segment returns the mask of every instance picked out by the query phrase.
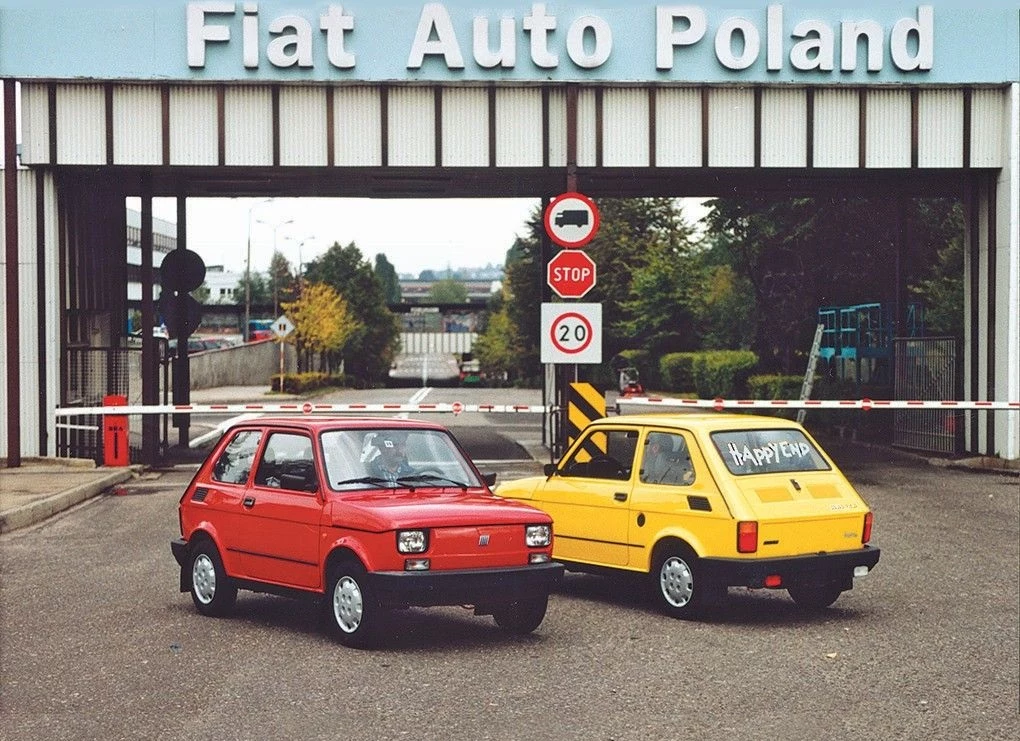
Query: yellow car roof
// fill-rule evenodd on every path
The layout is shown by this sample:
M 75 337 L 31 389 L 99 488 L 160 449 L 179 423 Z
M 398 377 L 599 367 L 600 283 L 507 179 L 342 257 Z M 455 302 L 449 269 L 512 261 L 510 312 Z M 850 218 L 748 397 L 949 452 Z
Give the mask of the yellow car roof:
M 649 426 L 672 426 L 709 431 L 724 429 L 753 429 L 765 427 L 801 429 L 799 425 L 793 420 L 772 416 L 730 413 L 704 412 L 679 412 L 671 413 L 634 414 L 613 416 L 596 420 L 591 424 L 627 424 Z

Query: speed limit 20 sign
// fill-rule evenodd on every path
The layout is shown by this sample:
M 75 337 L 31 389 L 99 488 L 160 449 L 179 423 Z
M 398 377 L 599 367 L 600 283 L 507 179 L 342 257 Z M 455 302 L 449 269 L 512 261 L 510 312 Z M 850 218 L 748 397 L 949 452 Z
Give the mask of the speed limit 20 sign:
M 598 364 L 602 362 L 602 305 L 598 303 L 543 303 L 541 307 L 541 363 L 552 363 Z

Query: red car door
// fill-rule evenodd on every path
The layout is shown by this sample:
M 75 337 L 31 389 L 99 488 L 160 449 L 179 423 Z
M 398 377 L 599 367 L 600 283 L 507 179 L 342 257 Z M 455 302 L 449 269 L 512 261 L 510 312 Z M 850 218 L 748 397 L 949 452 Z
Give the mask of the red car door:
M 322 584 L 319 563 L 319 527 L 323 511 L 322 488 L 318 481 L 311 438 L 305 434 L 288 431 L 270 431 L 255 473 L 245 492 L 235 546 L 244 577 L 275 584 L 301 588 L 317 588 Z

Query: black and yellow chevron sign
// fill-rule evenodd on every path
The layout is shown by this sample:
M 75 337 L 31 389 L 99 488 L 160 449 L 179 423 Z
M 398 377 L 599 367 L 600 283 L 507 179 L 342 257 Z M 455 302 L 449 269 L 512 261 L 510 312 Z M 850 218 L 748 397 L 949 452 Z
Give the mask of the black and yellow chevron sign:
M 581 431 L 592 421 L 606 416 L 606 406 L 604 396 L 591 384 L 583 382 L 570 383 L 567 398 L 567 413 L 566 428 L 567 446 L 571 445 L 580 435 Z M 585 460 L 589 457 L 605 453 L 605 440 L 603 434 L 592 436 L 591 445 L 586 447 L 587 457 L 582 452 L 579 456 L 579 460 Z

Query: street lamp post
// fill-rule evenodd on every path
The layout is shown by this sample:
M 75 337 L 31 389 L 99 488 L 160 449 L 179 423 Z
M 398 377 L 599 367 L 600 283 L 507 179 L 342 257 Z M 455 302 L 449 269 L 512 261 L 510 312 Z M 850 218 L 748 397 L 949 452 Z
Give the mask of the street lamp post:
M 278 248 L 278 230 L 285 225 L 294 223 L 294 219 L 290 218 L 280 222 L 273 222 L 256 219 L 257 223 L 273 226 L 273 243 L 274 257 Z M 277 276 L 273 274 L 274 302 L 274 311 L 277 316 L 279 315 L 278 288 Z
M 303 282 L 303 263 L 302 252 L 304 244 L 311 241 L 315 238 L 311 235 L 298 241 L 298 264 L 297 269 L 298 291 L 298 295 L 302 294 Z
M 257 206 L 273 201 L 273 198 L 265 198 L 254 203 L 250 206 L 248 211 L 247 238 L 247 247 L 245 269 L 245 306 L 244 325 L 242 331 L 242 337 L 245 343 L 250 341 L 250 317 L 251 299 L 250 276 L 251 243 L 252 221 L 252 213 Z

